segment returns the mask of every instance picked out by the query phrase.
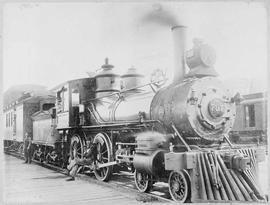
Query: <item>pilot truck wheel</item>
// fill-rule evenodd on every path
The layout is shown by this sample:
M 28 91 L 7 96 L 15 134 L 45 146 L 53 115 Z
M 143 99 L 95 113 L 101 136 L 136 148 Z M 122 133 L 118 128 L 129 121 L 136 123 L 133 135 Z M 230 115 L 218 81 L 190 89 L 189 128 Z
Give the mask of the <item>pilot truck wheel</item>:
M 183 203 L 187 201 L 190 197 L 190 190 L 191 192 L 190 183 L 190 178 L 188 172 L 185 170 L 178 171 L 180 172 L 172 171 L 170 174 L 168 183 L 169 185 L 169 191 L 172 198 L 175 201 Z
M 135 184 L 137 188 L 139 191 L 140 192 L 148 192 L 152 187 L 152 183 L 150 177 L 150 175 L 146 173 L 139 172 L 136 170 L 135 169 L 134 176 Z

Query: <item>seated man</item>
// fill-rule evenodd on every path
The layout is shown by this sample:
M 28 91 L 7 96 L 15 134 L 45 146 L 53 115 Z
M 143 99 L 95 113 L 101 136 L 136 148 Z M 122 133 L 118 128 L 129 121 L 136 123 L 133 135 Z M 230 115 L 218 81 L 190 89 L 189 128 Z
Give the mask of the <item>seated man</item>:
M 82 166 L 86 165 L 90 166 L 91 169 L 94 169 L 93 162 L 95 162 L 97 154 L 97 145 L 96 143 L 92 143 L 89 148 L 85 151 L 83 159 L 75 158 L 74 159 L 70 161 L 69 166 L 68 164 L 67 168 L 69 171 L 69 175 L 72 177 L 67 181 L 71 181 L 75 180 L 75 177 L 79 170 Z

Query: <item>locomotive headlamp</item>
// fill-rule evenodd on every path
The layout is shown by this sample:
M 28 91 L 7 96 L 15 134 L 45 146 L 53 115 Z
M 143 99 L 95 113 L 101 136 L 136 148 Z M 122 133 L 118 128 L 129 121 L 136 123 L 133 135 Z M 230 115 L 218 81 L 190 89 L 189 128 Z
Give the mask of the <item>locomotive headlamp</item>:
M 185 76 L 188 77 L 195 76 L 199 77 L 208 76 L 216 76 L 218 75 L 216 71 L 215 71 L 213 67 L 216 61 L 216 54 L 214 48 L 203 42 L 202 40 L 194 39 L 193 41 L 194 45 L 193 48 L 185 53 L 186 63 L 190 69 L 190 72 Z
M 201 40 L 194 39 L 193 44 L 194 42 L 194 45 L 192 49 L 186 52 L 186 62 L 190 69 L 192 69 L 199 66 L 211 67 L 215 64 L 216 60 L 216 54 L 214 48 L 213 48 L 207 44 L 203 43 L 203 41 Z

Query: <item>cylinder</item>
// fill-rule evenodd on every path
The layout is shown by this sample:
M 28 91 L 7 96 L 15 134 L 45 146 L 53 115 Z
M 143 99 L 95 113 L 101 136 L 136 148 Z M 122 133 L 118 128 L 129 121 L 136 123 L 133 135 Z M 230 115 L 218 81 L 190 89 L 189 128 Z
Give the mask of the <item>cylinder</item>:
M 173 83 L 178 83 L 182 81 L 180 80 L 183 80 L 185 73 L 185 60 L 184 55 L 185 57 L 186 43 L 186 39 L 187 27 L 182 25 L 178 25 L 180 26 L 176 26 L 172 27 L 173 42 L 174 52 L 174 76 Z
M 135 154 L 133 162 L 133 164 L 136 170 L 140 172 L 147 173 L 154 176 L 162 176 L 165 172 L 164 158 L 164 154 L 166 151 L 159 149 L 158 149 L 150 155 L 139 154 Z

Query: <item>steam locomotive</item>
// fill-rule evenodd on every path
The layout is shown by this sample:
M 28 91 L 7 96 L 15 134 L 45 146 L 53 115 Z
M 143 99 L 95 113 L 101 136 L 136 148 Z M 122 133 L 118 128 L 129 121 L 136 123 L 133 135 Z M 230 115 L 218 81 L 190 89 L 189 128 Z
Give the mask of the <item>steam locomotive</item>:
M 199 40 L 194 41 L 194 47 L 186 52 L 185 48 L 187 27 L 183 26 L 177 26 L 172 28 L 175 52 L 175 70 L 173 82 L 166 86 L 163 85 L 164 79 L 162 75 L 156 75 L 150 83 L 143 83 L 143 75 L 137 73 L 136 68 L 130 68 L 127 73 L 121 76 L 113 72 L 113 66 L 106 60 L 98 73 L 87 78 L 68 81 L 59 85 L 52 89 L 56 93 L 55 100 L 55 107 L 45 110 L 41 110 L 31 115 L 33 142 L 35 147 L 34 157 L 39 160 L 65 167 L 74 159 L 84 159 L 86 150 L 95 143 L 96 148 L 93 154 L 94 162 L 90 165 L 84 166 L 92 171 L 98 180 L 107 181 L 116 169 L 127 169 L 133 171 L 136 186 L 140 192 L 148 192 L 156 182 L 167 182 L 172 200 L 182 202 L 237 201 L 264 201 L 265 199 L 258 186 L 258 162 L 265 160 L 263 151 L 253 148 L 240 148 L 234 145 L 229 141 L 228 134 L 234 123 L 236 113 L 235 106 L 239 99 L 231 94 L 217 78 L 217 74 L 214 68 L 216 57 L 213 48 Z M 191 70 L 185 73 L 185 62 Z M 44 100 L 39 100 L 37 104 L 44 104 Z

